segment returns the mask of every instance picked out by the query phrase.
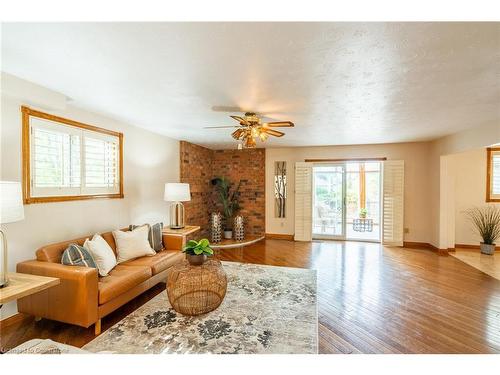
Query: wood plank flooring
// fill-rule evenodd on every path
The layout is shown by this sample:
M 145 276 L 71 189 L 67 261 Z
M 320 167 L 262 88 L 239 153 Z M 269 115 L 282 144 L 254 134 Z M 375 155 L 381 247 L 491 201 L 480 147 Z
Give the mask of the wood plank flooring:
M 219 257 L 224 260 L 281 266 L 308 268 L 318 270 L 319 348 L 320 353 L 500 353 L 500 281 L 493 278 L 451 256 L 439 256 L 431 251 L 418 249 L 385 248 L 378 244 L 355 242 L 330 241 L 305 243 L 282 240 L 266 240 L 242 249 L 229 249 L 220 251 Z M 92 327 L 87 329 L 45 320 L 38 322 L 31 320 L 4 329 L 2 333 L 2 348 L 6 350 L 32 338 L 47 338 L 81 347 L 94 338 Z M 117 322 L 162 291 L 165 284 L 160 284 L 103 319 L 103 331 Z

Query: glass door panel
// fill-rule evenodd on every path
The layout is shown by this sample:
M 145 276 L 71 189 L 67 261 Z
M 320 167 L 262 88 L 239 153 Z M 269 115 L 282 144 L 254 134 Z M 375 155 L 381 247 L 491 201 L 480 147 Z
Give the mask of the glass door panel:
M 344 177 L 345 175 L 344 170 L 345 168 L 343 164 L 327 164 L 329 165 L 313 166 L 313 238 L 345 238 L 345 219 L 344 200 L 345 182 Z
M 381 163 L 375 162 L 346 162 L 346 239 L 351 240 L 380 241 L 380 230 L 381 184 Z

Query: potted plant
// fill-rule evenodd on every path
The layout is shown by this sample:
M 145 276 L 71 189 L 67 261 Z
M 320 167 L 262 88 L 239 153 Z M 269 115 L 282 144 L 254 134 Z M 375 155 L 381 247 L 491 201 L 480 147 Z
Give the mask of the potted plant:
M 217 177 L 211 180 L 212 185 L 216 186 L 219 198 L 220 203 L 222 206 L 223 215 L 225 220 L 224 234 L 224 238 L 228 239 L 232 239 L 232 218 L 240 208 L 238 200 L 239 196 L 239 189 L 241 184 L 241 180 L 238 184 L 236 188 L 231 191 L 230 181 L 224 177 Z
M 202 265 L 206 261 L 207 257 L 213 255 L 213 251 L 210 246 L 208 239 L 201 239 L 200 241 L 190 240 L 184 248 L 182 252 L 186 253 L 186 257 L 188 261 L 191 265 Z
M 359 218 L 364 219 L 367 217 L 367 209 L 365 208 L 361 208 L 359 212 Z
M 500 236 L 500 209 L 495 206 L 488 206 L 481 208 L 476 207 L 465 211 L 477 231 L 483 240 L 480 244 L 481 253 L 491 255 L 493 255 L 495 250 L 495 242 Z

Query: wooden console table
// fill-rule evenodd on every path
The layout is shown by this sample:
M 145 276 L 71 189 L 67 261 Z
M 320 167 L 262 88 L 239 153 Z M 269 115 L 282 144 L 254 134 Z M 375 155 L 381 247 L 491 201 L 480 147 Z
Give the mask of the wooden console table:
M 60 283 L 60 279 L 58 278 L 19 273 L 8 273 L 9 283 L 6 287 L 0 288 L 0 306 L 5 303 L 25 297 L 47 289 Z
M 163 228 L 162 234 L 169 234 L 164 239 L 165 242 L 164 245 L 167 250 L 182 250 L 186 243 L 188 234 L 189 235 L 197 232 L 201 229 L 200 226 L 186 226 L 181 229 L 172 229 L 168 227 Z

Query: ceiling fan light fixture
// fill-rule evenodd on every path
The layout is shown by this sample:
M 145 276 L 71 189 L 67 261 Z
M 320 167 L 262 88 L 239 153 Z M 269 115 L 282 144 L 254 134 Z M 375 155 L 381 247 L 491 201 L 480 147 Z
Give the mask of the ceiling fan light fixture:
M 245 112 L 243 116 L 230 115 L 230 117 L 238 122 L 238 126 L 224 126 L 210 127 L 213 128 L 238 128 L 231 133 L 232 138 L 238 141 L 238 149 L 247 148 L 256 148 L 257 138 L 264 143 L 270 136 L 277 137 L 281 137 L 285 135 L 285 133 L 272 128 L 289 127 L 294 127 L 294 124 L 290 121 L 281 121 L 263 122 L 259 115 L 253 112 Z

